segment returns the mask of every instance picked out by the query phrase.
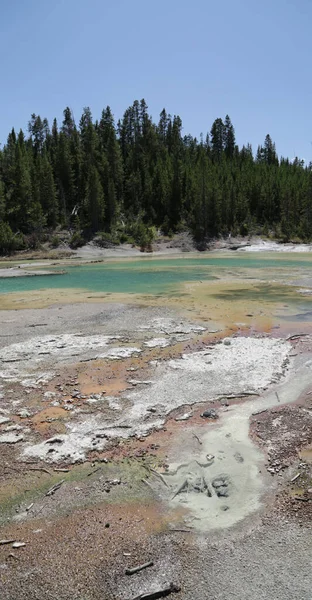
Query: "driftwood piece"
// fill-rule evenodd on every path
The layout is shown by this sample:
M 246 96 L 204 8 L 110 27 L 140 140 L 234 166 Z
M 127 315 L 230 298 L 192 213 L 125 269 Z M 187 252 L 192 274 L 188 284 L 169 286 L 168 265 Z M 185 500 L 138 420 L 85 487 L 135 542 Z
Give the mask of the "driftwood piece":
M 166 481 L 162 475 L 162 474 L 155 470 L 156 469 L 150 468 L 150 471 L 158 477 L 166 487 L 169 487 Z
M 64 479 L 62 480 L 50 488 L 46 494 L 44 495 L 49 496 L 50 496 L 54 494 L 61 486 L 65 481 Z
M 311 335 L 307 333 L 297 333 L 299 334 L 294 334 L 287 337 L 286 339 L 287 341 L 294 340 L 301 337 L 307 336 Z
M 30 467 L 29 470 L 31 471 L 35 471 L 47 473 L 49 475 L 51 475 L 50 471 L 48 469 L 41 467 Z
M 309 498 L 302 496 L 294 496 L 294 499 L 298 501 L 307 502 L 309 502 Z
M 260 397 L 260 393 L 259 392 L 251 391 L 249 392 L 243 392 L 230 394 L 220 395 L 218 396 L 213 400 L 220 401 L 223 399 L 229 399 L 229 400 L 233 399 L 237 399 L 245 397 L 254 396 Z
M 170 582 L 169 586 L 164 587 L 154 591 L 155 592 L 150 592 L 139 595 L 132 599 L 133 600 L 157 600 L 157 599 L 165 597 L 173 593 L 177 593 L 180 592 L 181 588 L 180 586 Z
M 291 479 L 291 482 L 294 482 L 295 481 L 300 477 L 301 473 L 299 473 Z
M 188 533 L 192 533 L 193 530 L 190 528 L 191 529 L 175 528 L 170 528 L 168 531 L 168 533 L 173 532 L 179 532 Z
M 13 543 L 12 546 L 13 548 L 17 549 L 23 547 L 27 546 L 26 545 L 26 543 L 24 542 L 17 542 L 17 541 Z
M 94 474 L 100 470 L 101 470 L 101 467 L 97 467 L 97 468 L 87 474 L 88 477 Z
M 152 489 L 153 493 L 154 491 L 154 490 L 151 484 L 145 479 L 143 477 L 141 481 L 151 489 Z
M 62 472 L 66 473 L 70 471 L 70 469 L 68 468 L 54 468 L 53 470 L 56 472 Z
M 186 479 L 180 486 L 177 490 L 172 497 L 173 500 L 179 493 L 180 493 L 186 488 L 184 487 L 188 487 L 188 480 Z
M 10 544 L 15 542 L 15 539 L 3 539 L 1 540 L 0 541 L 0 545 L 5 545 Z
M 132 575 L 145 569 L 154 565 L 153 561 L 148 561 L 148 562 L 133 568 L 128 568 L 125 570 L 125 574 L 128 575 Z

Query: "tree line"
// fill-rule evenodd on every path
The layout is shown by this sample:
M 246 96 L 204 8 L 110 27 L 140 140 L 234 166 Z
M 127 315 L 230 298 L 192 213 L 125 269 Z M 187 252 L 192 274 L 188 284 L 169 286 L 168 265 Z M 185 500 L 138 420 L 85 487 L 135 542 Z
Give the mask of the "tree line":
M 263 145 L 259 145 L 255 154 L 249 144 L 240 148 L 236 143 L 234 127 L 229 116 L 216 119 L 206 136 L 202 135 L 198 138 L 183 134 L 182 119 L 178 116 L 172 116 L 163 109 L 157 123 L 153 122 L 145 100 L 133 102 L 116 125 L 110 106 L 104 109 L 99 120 L 94 121 L 89 108 L 84 108 L 78 126 L 69 107 L 64 110 L 62 122 L 59 126 L 55 118 L 50 129 L 48 120 L 32 113 L 27 132 L 11 130 L 4 148 L 0 150 L 0 253 L 36 243 L 48 232 L 53 232 L 57 227 L 70 228 L 73 233 L 72 243 L 78 244 L 100 232 L 104 239 L 115 241 L 134 239 L 143 245 L 149 243 L 155 227 L 168 234 L 188 228 L 199 243 L 211 237 L 232 233 L 245 235 L 260 228 L 263 233 L 271 231 L 285 241 L 294 238 L 309 241 L 312 237 L 312 169 L 299 160 L 279 159 L 270 135 L 266 136 Z

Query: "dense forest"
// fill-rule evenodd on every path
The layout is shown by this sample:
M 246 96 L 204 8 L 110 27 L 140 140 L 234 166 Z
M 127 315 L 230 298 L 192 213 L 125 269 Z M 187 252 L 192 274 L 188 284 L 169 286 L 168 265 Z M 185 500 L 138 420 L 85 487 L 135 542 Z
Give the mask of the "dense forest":
M 213 122 L 210 132 L 198 139 L 183 133 L 181 118 L 162 111 L 158 123 L 153 123 L 145 100 L 133 102 L 116 125 L 110 107 L 103 110 L 100 120 L 93 121 L 90 108 L 85 108 L 77 126 L 69 107 L 64 110 L 62 122 L 59 126 L 55 118 L 50 129 L 47 119 L 35 114 L 31 115 L 27 133 L 12 130 L 0 154 L 0 254 L 27 247 L 35 247 L 59 228 L 71 231 L 71 245 L 77 246 L 97 234 L 104 240 L 116 242 L 132 240 L 144 247 L 151 243 L 155 231 L 159 229 L 166 235 L 189 228 L 199 245 L 211 237 L 230 233 L 245 235 L 251 232 L 273 233 L 281 240 L 297 239 L 308 240 L 312 239 L 312 169 L 299 160 L 279 159 L 269 134 L 254 155 L 250 145 L 239 148 L 236 143 L 234 128 L 228 115 Z

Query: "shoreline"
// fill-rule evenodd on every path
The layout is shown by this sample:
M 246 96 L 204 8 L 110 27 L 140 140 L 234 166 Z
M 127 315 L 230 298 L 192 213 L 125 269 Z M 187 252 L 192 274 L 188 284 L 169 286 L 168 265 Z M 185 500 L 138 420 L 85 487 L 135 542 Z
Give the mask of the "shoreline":
M 0 259 L 0 278 L 22 277 L 65 274 L 65 271 L 57 271 L 46 269 L 47 266 L 75 266 L 99 263 L 108 261 L 131 260 L 136 259 L 143 260 L 164 259 L 172 259 L 202 258 L 221 255 L 233 256 L 251 253 L 255 254 L 270 253 L 278 255 L 291 254 L 307 255 L 312 252 L 312 244 L 294 244 L 290 243 L 282 244 L 265 240 L 261 238 L 253 238 L 247 243 L 241 238 L 234 238 L 231 242 L 217 241 L 213 243 L 209 249 L 202 251 L 197 250 L 194 246 L 185 250 L 183 244 L 173 247 L 163 242 L 157 245 L 153 252 L 142 252 L 138 249 L 126 244 L 109 248 L 100 248 L 91 242 L 75 251 L 68 251 L 68 257 L 63 249 L 58 257 L 57 251 L 51 256 L 44 250 L 34 253 L 18 254 Z M 15 266 L 8 266 L 13 262 Z

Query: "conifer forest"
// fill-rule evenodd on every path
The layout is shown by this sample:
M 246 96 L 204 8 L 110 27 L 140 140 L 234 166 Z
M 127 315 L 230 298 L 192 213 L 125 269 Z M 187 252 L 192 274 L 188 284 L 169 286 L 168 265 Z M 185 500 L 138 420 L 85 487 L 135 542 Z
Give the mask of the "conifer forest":
M 163 108 L 157 123 L 153 121 L 145 100 L 133 102 L 116 124 L 110 107 L 103 109 L 100 120 L 93 120 L 90 108 L 84 108 L 79 123 L 75 122 L 70 107 L 64 110 L 62 123 L 53 122 L 51 127 L 46 119 L 32 113 L 27 132 L 12 130 L 0 151 L 0 254 L 33 246 L 60 227 L 71 230 L 73 247 L 99 234 L 105 239 L 118 243 L 133 240 L 143 245 L 149 244 L 156 230 L 170 235 L 178 231 L 189 230 L 198 244 L 212 237 L 231 234 L 247 235 L 258 230 L 265 235 L 272 232 L 281 241 L 293 239 L 307 241 L 312 239 L 312 168 L 298 159 L 279 158 L 274 143 L 268 133 L 260 146 L 254 150 L 249 144 L 239 147 L 236 142 L 234 127 L 229 116 L 215 119 L 208 133 L 200 134 L 200 139 L 185 134 L 180 116 L 170 116 Z

